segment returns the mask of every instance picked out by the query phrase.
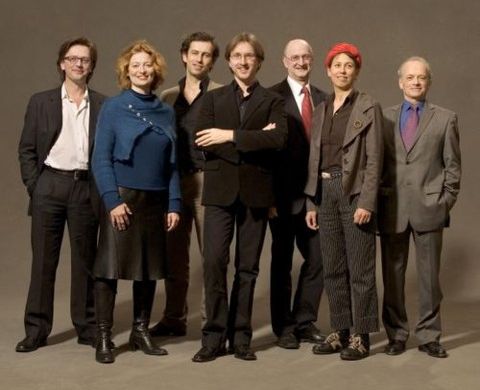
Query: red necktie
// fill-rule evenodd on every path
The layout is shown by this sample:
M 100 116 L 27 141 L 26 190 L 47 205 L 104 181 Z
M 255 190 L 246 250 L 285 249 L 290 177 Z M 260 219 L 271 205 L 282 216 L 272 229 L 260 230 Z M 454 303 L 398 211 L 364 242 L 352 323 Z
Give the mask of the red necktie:
M 301 112 L 305 133 L 306 136 L 309 142 L 311 137 L 312 115 L 312 106 L 310 97 L 310 93 L 307 87 L 305 85 L 302 89 L 303 97 L 301 109 Z
M 416 135 L 419 120 L 418 113 L 418 107 L 412 106 L 408 109 L 408 114 L 401 134 L 406 150 L 409 151 L 413 145 Z

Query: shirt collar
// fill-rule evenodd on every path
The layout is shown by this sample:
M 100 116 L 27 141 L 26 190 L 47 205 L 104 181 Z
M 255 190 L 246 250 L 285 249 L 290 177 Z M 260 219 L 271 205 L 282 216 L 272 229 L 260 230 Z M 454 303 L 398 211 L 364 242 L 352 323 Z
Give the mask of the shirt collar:
M 287 76 L 287 81 L 291 89 L 294 96 L 300 96 L 302 93 L 303 87 L 300 83 L 289 76 Z M 311 96 L 311 90 L 310 85 L 309 83 L 305 84 L 305 85 L 310 93 Z
M 63 82 L 61 88 L 61 96 L 62 100 L 67 99 L 70 101 L 72 101 L 68 95 L 65 84 L 65 82 Z M 84 95 L 83 100 L 87 102 L 89 101 L 88 87 L 87 87 Z
M 415 107 L 411 103 L 406 100 L 404 100 L 402 104 L 402 110 L 407 110 L 411 107 Z M 417 108 L 418 106 L 418 110 L 420 113 L 423 109 L 425 104 L 425 101 L 419 101 L 416 105 Z
M 200 94 L 202 94 L 207 91 L 208 85 L 210 81 L 209 77 L 208 76 L 201 80 L 200 85 Z M 184 75 L 178 82 L 179 87 L 181 92 L 184 90 L 186 82 L 186 78 Z

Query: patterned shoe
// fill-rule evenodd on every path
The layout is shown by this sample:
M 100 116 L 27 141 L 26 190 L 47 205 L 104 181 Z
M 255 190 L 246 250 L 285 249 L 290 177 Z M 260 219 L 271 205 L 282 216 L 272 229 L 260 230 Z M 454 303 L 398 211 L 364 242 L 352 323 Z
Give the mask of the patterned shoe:
M 343 349 L 348 345 L 348 338 L 349 334 L 348 330 L 341 330 L 332 333 L 328 335 L 325 341 L 319 343 L 313 346 L 312 351 L 315 354 L 330 354 L 334 353 L 339 352 Z
M 369 356 L 369 341 L 368 334 L 355 334 L 349 337 L 349 344 L 347 348 L 343 349 L 340 354 L 340 359 L 351 361 L 360 360 Z

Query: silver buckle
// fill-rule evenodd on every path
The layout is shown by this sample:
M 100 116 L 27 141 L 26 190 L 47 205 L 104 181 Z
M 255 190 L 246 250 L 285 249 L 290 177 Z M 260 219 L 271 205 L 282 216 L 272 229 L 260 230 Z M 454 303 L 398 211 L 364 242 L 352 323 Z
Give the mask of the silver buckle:
M 328 172 L 321 172 L 321 178 L 324 179 L 331 179 L 332 177 L 332 175 Z

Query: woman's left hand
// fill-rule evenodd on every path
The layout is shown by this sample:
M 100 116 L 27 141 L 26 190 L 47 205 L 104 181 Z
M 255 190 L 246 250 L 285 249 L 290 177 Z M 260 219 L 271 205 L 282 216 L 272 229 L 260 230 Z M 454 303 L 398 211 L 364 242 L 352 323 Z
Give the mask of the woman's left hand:
M 166 227 L 167 231 L 171 231 L 177 227 L 180 220 L 180 216 L 178 213 L 174 212 L 171 212 L 167 214 L 166 219 Z
M 357 208 L 354 214 L 354 223 L 359 225 L 366 224 L 370 222 L 371 216 L 371 212 L 365 209 L 359 208 Z

